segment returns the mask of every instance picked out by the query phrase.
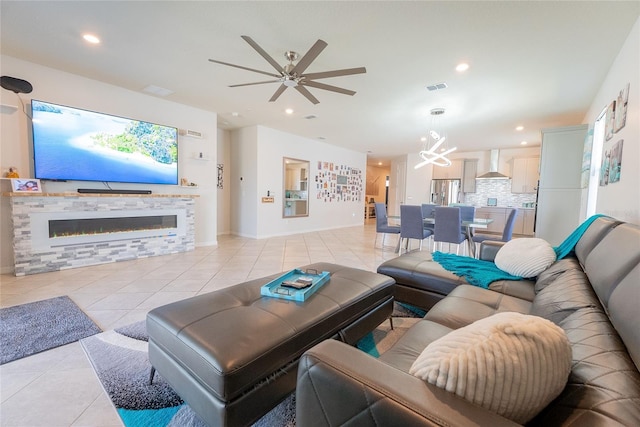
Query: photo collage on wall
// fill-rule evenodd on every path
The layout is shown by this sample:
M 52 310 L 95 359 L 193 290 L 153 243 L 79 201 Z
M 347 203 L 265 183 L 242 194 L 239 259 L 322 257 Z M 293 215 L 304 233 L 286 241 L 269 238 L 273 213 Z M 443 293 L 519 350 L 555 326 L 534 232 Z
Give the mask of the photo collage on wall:
M 614 134 L 617 134 L 626 124 L 627 107 L 630 85 L 628 83 L 619 93 L 617 99 L 613 100 L 609 105 L 606 113 L 605 138 L 599 184 L 603 186 L 620 181 L 622 165 L 622 160 L 623 138 L 616 141 L 612 141 Z
M 361 202 L 363 197 L 363 179 L 361 170 L 344 165 L 340 165 L 330 162 L 326 162 L 318 161 L 317 170 L 319 171 L 315 177 L 317 199 L 326 202 L 354 201 Z

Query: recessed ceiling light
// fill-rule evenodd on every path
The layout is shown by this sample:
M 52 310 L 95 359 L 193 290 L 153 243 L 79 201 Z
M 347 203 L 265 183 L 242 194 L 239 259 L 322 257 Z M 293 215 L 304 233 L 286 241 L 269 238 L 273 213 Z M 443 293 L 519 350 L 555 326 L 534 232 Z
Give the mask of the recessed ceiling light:
M 517 131 L 521 131 L 525 128 L 524 127 L 520 125 L 521 126 L 518 126 L 514 129 Z
M 289 108 L 285 110 L 285 113 L 290 115 L 293 114 L 294 110 L 290 108 Z
M 237 112 L 233 112 L 230 114 L 234 117 L 238 117 L 239 115 L 239 113 Z
M 419 139 L 423 142 L 427 140 L 428 139 L 424 136 Z
M 455 69 L 459 72 L 463 72 L 469 69 L 469 64 L 465 63 L 461 63 L 457 65 Z
M 527 141 L 523 141 L 522 140 L 521 145 L 527 145 Z
M 98 44 L 100 43 L 100 39 L 96 36 L 88 33 L 83 35 L 83 39 L 88 42 L 92 44 Z
M 382 162 L 378 162 L 378 165 L 381 166 L 382 166 L 383 163 Z

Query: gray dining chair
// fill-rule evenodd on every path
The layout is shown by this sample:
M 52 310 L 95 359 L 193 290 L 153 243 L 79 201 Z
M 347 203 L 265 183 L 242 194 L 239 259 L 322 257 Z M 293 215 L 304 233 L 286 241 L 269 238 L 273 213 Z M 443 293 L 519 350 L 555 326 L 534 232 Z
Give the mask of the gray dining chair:
M 474 244 L 479 244 L 486 240 L 507 242 L 511 240 L 516 217 L 518 213 L 518 209 L 514 208 L 510 212 L 504 227 L 503 232 L 501 237 L 496 237 L 485 235 L 477 235 L 472 237 Z M 476 248 L 475 252 L 478 253 L 478 248 Z
M 406 239 L 406 251 L 408 251 L 410 246 L 410 239 L 417 239 L 420 243 L 419 249 L 422 250 L 422 246 L 423 240 L 429 237 L 434 233 L 431 230 L 425 229 L 423 219 L 421 206 L 415 205 L 400 205 L 400 226 L 401 230 L 400 235 L 399 255 L 402 251 L 402 241 Z
M 436 204 L 422 204 L 421 206 L 423 219 L 424 218 L 434 218 Z M 430 230 L 433 234 L 434 230 L 434 224 L 428 224 L 426 223 L 422 225 L 424 228 Z
M 458 206 L 460 210 L 461 217 L 461 221 L 473 221 L 475 217 L 475 209 L 477 209 L 473 206 Z M 466 226 L 462 226 L 460 231 L 468 236 L 472 235 L 471 234 L 471 231 Z
M 440 250 L 442 250 L 442 243 L 449 243 L 449 251 L 451 251 L 451 243 L 456 244 L 456 254 L 458 254 L 460 243 L 464 242 L 467 238 L 465 234 L 461 232 L 461 211 L 459 207 L 435 207 L 434 245 L 440 244 Z
M 376 231 L 376 237 L 374 241 L 374 248 L 376 247 L 378 234 L 382 233 L 383 236 L 382 241 L 382 248 L 384 248 L 384 243 L 386 234 L 399 234 L 401 230 L 399 226 L 393 226 L 388 224 L 388 219 L 387 215 L 386 206 L 384 203 L 375 203 Z

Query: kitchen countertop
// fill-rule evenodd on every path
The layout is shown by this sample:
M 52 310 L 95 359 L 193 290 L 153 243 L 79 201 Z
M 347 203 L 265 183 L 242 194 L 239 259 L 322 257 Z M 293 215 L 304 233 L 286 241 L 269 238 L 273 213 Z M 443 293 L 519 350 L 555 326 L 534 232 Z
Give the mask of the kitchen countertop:
M 504 206 L 478 206 L 477 209 L 489 208 L 490 209 L 511 209 L 516 208 L 520 210 L 533 210 L 536 208 L 534 207 L 524 207 Z

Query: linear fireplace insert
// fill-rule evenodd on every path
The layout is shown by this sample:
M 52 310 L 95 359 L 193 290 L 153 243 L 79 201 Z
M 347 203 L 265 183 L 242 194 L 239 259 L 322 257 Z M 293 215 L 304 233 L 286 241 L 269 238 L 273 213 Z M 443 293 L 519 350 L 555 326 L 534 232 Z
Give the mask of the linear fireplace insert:
M 177 215 L 158 215 L 154 216 L 141 216 L 98 218 L 72 219 L 49 220 L 49 238 L 91 235 L 111 233 L 132 232 L 136 231 L 151 230 L 173 229 L 177 227 Z

